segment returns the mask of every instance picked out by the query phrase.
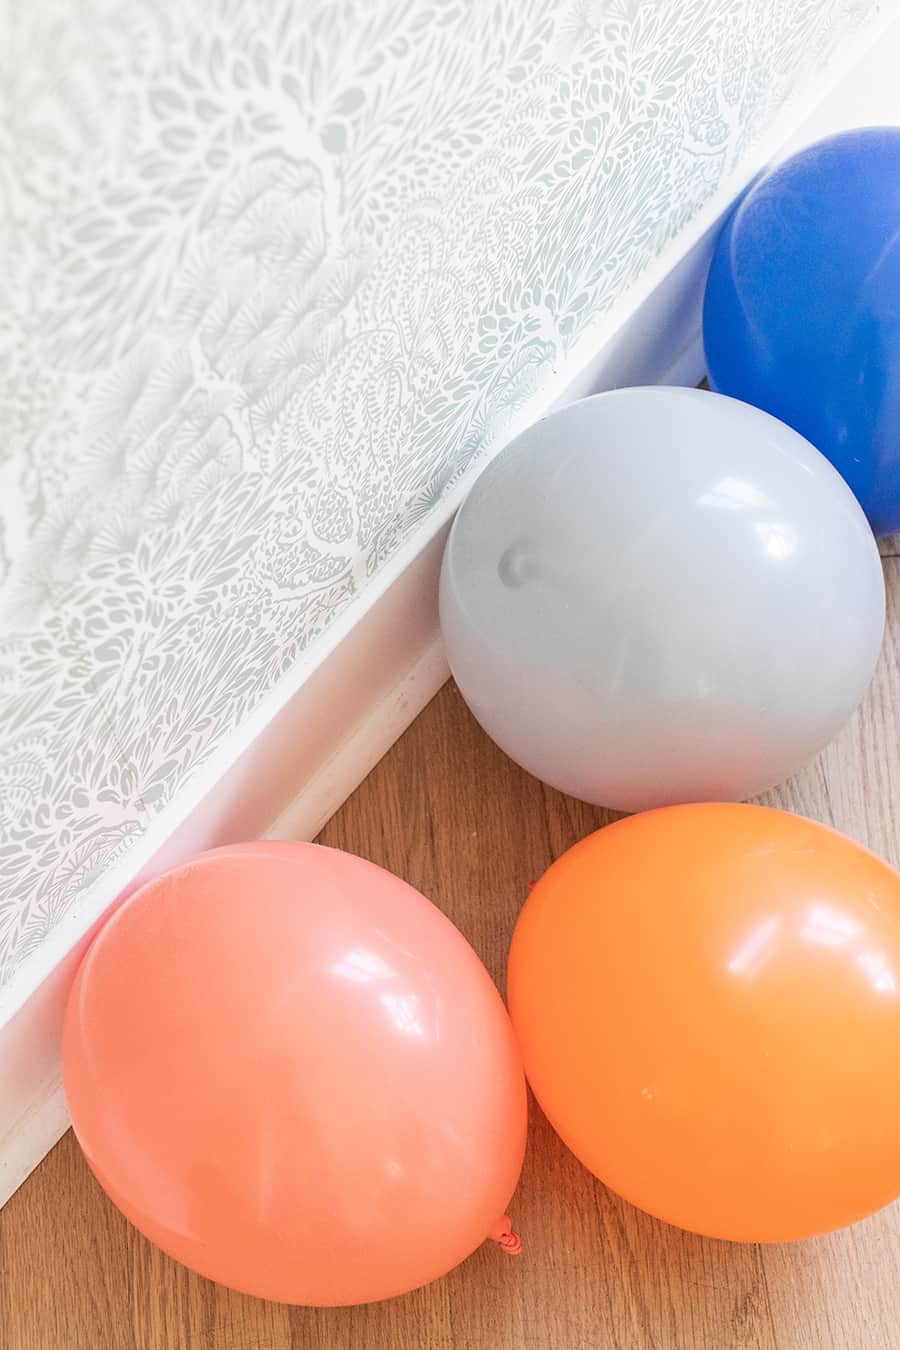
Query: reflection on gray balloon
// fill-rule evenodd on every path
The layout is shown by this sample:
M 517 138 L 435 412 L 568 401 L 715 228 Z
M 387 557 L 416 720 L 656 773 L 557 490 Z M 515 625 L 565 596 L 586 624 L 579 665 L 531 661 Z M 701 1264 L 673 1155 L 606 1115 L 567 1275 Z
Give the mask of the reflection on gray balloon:
M 460 510 L 446 548 L 441 581 L 441 620 L 451 667 L 469 707 L 489 734 L 516 761 L 546 782 L 591 802 L 629 811 L 683 801 L 747 798 L 789 777 L 832 738 L 856 707 L 873 673 L 884 632 L 884 583 L 878 550 L 860 507 L 833 467 L 805 439 L 767 414 L 730 398 L 692 389 L 657 387 L 619 390 L 574 403 L 530 427 L 485 470 Z

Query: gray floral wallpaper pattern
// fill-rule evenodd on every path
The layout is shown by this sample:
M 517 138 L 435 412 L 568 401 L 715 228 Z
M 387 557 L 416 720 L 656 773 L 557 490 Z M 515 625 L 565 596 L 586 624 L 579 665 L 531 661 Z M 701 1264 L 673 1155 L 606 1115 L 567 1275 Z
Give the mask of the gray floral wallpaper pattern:
M 874 0 L 188 0 L 0 0 L 0 224 L 4 263 L 0 292 L 0 976 L 8 981 L 84 888 L 137 837 L 192 772 L 353 598 L 594 320 L 688 222 L 781 106 L 878 7 Z

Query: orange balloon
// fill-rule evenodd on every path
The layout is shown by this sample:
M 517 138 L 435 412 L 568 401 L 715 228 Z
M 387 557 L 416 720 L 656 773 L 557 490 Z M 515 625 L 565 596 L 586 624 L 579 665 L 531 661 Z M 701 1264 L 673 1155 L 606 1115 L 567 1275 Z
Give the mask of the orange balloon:
M 827 827 L 787 813 L 746 805 L 718 804 L 671 807 L 626 819 L 591 836 L 558 859 L 532 891 L 515 931 L 509 963 L 509 1005 L 534 1093 L 558 1133 L 590 1171 L 632 1203 L 669 1223 L 709 1236 L 748 1241 L 783 1241 L 822 1233 L 858 1220 L 900 1195 L 900 876 L 878 858 Z
M 98 935 L 78 973 L 66 1013 L 63 1074 L 75 1130 L 91 1168 L 114 1202 L 151 1240 L 191 1268 L 238 1290 L 285 1302 L 327 1305 L 383 1299 L 433 1280 L 465 1258 L 490 1234 L 513 1252 L 518 1244 L 503 1213 L 518 1180 L 525 1144 L 526 1100 L 521 1061 L 505 1008 L 485 969 L 458 930 L 418 892 L 368 861 L 308 844 L 260 843 L 217 850 L 159 878 L 128 899 Z

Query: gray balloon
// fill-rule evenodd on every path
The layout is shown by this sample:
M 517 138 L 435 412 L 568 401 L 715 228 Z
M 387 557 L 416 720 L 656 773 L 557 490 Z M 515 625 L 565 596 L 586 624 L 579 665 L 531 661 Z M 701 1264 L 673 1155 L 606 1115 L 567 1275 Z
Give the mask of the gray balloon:
M 617 390 L 577 402 L 543 419 L 512 442 L 484 471 L 457 515 L 444 556 L 440 593 L 442 627 L 452 671 L 470 708 L 489 735 L 519 764 L 549 784 L 588 801 L 629 812 L 677 802 L 747 798 L 784 780 L 830 741 L 858 704 L 877 664 L 884 628 L 884 580 L 877 547 L 864 515 L 843 479 L 809 442 L 773 417 L 735 399 L 694 389 L 654 387 Z

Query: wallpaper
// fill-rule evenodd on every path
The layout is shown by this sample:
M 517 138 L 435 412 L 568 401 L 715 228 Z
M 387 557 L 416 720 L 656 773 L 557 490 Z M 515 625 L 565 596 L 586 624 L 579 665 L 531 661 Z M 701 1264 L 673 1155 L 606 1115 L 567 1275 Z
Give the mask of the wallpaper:
M 58 920 L 353 598 L 588 328 L 700 208 L 781 106 L 878 7 L 874 0 L 92 0 L 0 0 L 0 589 L 0 980 L 8 980 Z

